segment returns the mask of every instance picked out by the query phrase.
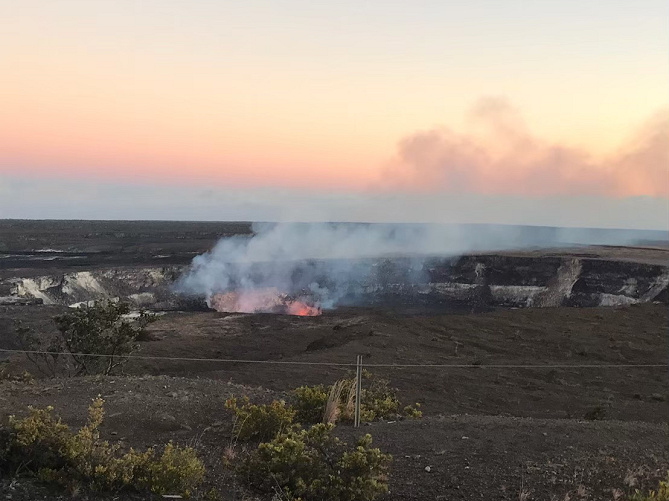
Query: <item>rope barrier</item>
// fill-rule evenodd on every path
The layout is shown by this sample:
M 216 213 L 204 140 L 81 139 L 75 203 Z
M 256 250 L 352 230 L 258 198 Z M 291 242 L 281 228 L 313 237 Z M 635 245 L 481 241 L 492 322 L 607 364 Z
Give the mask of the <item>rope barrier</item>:
M 526 365 L 518 364 L 434 364 L 430 363 L 416 364 L 364 363 L 364 368 L 441 368 L 445 369 L 452 368 L 458 369 L 462 368 L 489 369 L 600 369 L 643 368 L 662 368 L 669 369 L 669 363 L 663 364 L 547 364 L 543 365 L 537 364 Z M 236 363 L 247 364 L 259 364 L 313 366 L 356 367 L 357 363 L 321 362 L 297 361 L 267 360 L 233 359 L 186 357 L 176 357 L 141 355 L 131 355 L 118 356 L 121 358 L 145 360 L 204 362 Z M 22 354 L 50 355 L 84 357 L 109 357 L 118 355 L 87 353 L 53 352 L 48 351 L 7 349 L 0 348 L 0 352 Z

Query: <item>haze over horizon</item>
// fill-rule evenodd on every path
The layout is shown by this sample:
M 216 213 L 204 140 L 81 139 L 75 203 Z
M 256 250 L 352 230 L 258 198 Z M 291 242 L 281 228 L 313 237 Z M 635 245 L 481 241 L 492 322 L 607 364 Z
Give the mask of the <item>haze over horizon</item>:
M 4 110 L 0 122 L 0 218 L 327 221 L 489 223 L 669 230 L 669 8 L 664 0 L 646 0 L 642 7 L 623 0 L 564 1 L 474 0 L 467 2 L 306 2 L 302 0 L 231 2 L 132 0 L 101 1 L 67 0 L 0 0 L 0 10 L 7 27 L 0 36 L 0 93 Z

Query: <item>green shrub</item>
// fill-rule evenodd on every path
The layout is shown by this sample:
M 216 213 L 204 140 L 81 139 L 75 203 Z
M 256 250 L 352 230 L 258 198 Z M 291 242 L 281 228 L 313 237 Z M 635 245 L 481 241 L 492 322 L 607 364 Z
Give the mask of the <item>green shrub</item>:
M 418 419 L 422 418 L 422 412 L 420 409 L 420 403 L 415 403 L 415 405 L 408 405 L 404 407 L 404 414 L 407 418 L 414 419 Z
M 29 474 L 48 484 L 54 484 L 74 492 L 84 487 L 94 491 L 116 491 L 126 489 L 149 491 L 160 494 L 175 493 L 187 495 L 202 482 L 205 472 L 204 467 L 192 448 L 182 448 L 169 443 L 159 457 L 151 447 L 143 452 L 133 450 L 123 453 L 119 445 L 100 440 L 98 429 L 104 418 L 103 400 L 97 397 L 89 408 L 88 423 L 75 433 L 53 413 L 53 408 L 38 409 L 30 408 L 29 416 L 22 418 L 10 417 L 9 427 L 2 435 L 0 442 L 3 451 L 0 455 L 0 468 L 12 473 Z
M 248 480 L 250 486 L 261 492 L 274 493 L 280 488 L 281 499 L 311 501 L 371 501 L 388 491 L 387 474 L 392 457 L 371 446 L 372 440 L 370 435 L 363 436 L 353 449 L 331 434 L 334 425 L 317 424 L 307 430 L 292 429 L 275 437 L 272 441 L 260 444 L 239 466 L 239 473 Z
M 297 388 L 292 391 L 292 405 L 296 412 L 295 420 L 300 423 L 304 423 L 313 424 L 322 422 L 329 393 L 329 388 L 323 385 L 309 386 L 305 385 Z
M 235 416 L 233 427 L 233 436 L 242 441 L 264 441 L 273 439 L 279 433 L 292 427 L 296 412 L 292 407 L 286 405 L 284 401 L 273 401 L 269 404 L 251 404 L 248 397 L 244 397 L 240 406 L 235 398 L 228 399 L 225 404 L 226 408 L 234 412 Z
M 144 335 L 148 324 L 156 320 L 156 316 L 142 311 L 137 319 L 128 319 L 124 316 L 130 313 L 130 306 L 126 303 L 108 301 L 106 302 L 95 302 L 93 306 L 84 305 L 65 314 L 53 318 L 59 333 L 45 336 L 37 336 L 31 329 L 19 326 L 17 330 L 17 338 L 26 352 L 28 359 L 44 374 L 54 376 L 60 374 L 74 375 L 101 374 L 108 375 L 125 364 L 129 357 L 138 347 L 137 340 Z M 89 356 L 93 354 L 99 354 L 105 356 Z
M 400 402 L 394 389 L 390 387 L 388 380 L 376 377 L 370 372 L 363 370 L 363 377 L 361 393 L 361 421 L 365 422 L 369 422 L 381 419 L 391 419 L 400 417 Z
M 630 497 L 630 501 L 669 501 L 669 474 L 668 472 L 666 479 L 659 483 L 659 487 L 657 491 L 650 491 L 647 493 L 642 493 L 638 490 Z
M 345 422 L 351 422 L 353 418 L 355 379 L 349 378 L 336 382 L 333 386 L 327 387 L 322 385 L 312 386 L 304 386 L 297 388 L 293 391 L 293 405 L 297 411 L 296 422 L 313 424 L 323 421 L 329 397 L 334 386 L 338 386 L 339 391 L 332 392 L 339 401 L 337 412 L 329 412 L 331 419 L 325 419 L 326 423 L 338 420 Z M 363 379 L 361 391 L 361 421 L 369 422 L 381 419 L 397 419 L 403 416 L 415 419 L 422 418 L 422 412 L 419 408 L 421 404 L 409 405 L 402 408 L 395 389 L 391 388 L 388 380 L 377 377 L 363 369 Z
M 182 448 L 170 442 L 165 446 L 162 456 L 148 463 L 148 487 L 154 493 L 163 495 L 177 492 L 190 495 L 192 489 L 202 482 L 205 472 L 205 468 L 197 456 L 194 449 L 188 447 Z

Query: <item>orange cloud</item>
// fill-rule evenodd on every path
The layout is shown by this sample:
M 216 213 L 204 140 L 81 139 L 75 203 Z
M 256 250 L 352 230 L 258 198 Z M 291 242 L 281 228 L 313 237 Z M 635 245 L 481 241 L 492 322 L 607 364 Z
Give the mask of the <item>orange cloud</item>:
M 400 140 L 397 157 L 386 173 L 385 186 L 426 191 L 471 192 L 486 194 L 509 194 L 533 196 L 571 195 L 638 196 L 669 196 L 669 110 L 661 110 L 648 120 L 629 141 L 613 153 L 602 158 L 596 158 L 583 149 L 544 140 L 534 135 L 525 123 L 518 111 L 502 98 L 486 98 L 478 102 L 472 109 L 468 117 L 470 131 L 461 134 L 446 127 L 419 132 Z

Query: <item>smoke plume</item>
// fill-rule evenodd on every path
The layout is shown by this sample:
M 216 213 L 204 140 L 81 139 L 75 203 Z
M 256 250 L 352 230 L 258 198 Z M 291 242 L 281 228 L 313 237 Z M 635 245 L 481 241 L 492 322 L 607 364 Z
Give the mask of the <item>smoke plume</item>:
M 457 256 L 464 253 L 591 243 L 606 244 L 621 244 L 667 236 L 660 232 L 578 229 L 492 225 L 371 224 L 353 223 L 302 223 L 268 224 L 254 224 L 252 236 L 235 236 L 221 239 L 211 251 L 195 258 L 189 271 L 183 275 L 177 285 L 178 293 L 206 296 L 209 306 L 222 311 L 287 313 L 301 315 L 317 315 L 323 309 L 330 309 L 342 304 L 354 304 L 361 295 L 384 285 L 391 279 L 407 283 L 417 283 L 425 278 L 427 260 L 433 257 Z M 388 274 L 389 259 L 403 263 Z
M 398 157 L 387 174 L 390 185 L 429 191 L 463 192 L 490 194 L 511 194 L 535 196 L 569 195 L 638 196 L 669 196 L 669 110 L 663 109 L 650 118 L 627 143 L 611 154 L 601 158 L 596 158 L 583 149 L 544 140 L 534 135 L 525 123 L 520 113 L 503 98 L 484 98 L 475 105 L 469 115 L 470 133 L 459 133 L 445 127 L 416 133 L 403 139 L 398 145 Z

